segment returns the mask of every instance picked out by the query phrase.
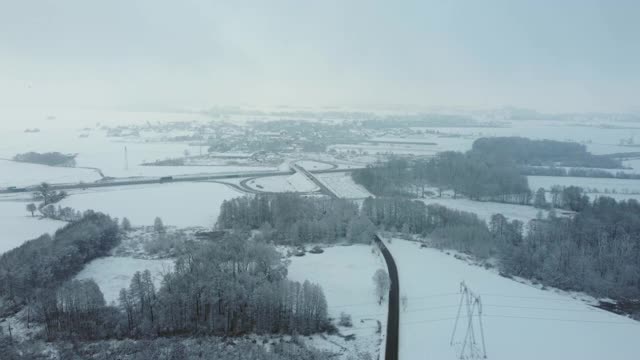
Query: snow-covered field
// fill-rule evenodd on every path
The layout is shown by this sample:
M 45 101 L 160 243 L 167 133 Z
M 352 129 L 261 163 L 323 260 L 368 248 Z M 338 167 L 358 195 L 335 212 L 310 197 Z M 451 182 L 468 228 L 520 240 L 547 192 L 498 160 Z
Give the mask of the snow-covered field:
M 120 290 L 128 287 L 135 272 L 147 270 L 151 272 L 156 289 L 158 289 L 162 280 L 161 275 L 171 270 L 173 265 L 173 260 L 167 259 L 159 259 L 151 260 L 126 257 L 102 257 L 94 260 L 85 266 L 83 270 L 75 276 L 76 279 L 93 279 L 98 285 L 103 293 L 107 303 L 117 301 Z
M 426 204 L 439 204 L 448 208 L 477 214 L 479 218 L 489 222 L 492 215 L 499 213 L 511 220 L 520 220 L 526 224 L 531 220 L 536 218 L 538 214 L 541 210 L 530 206 L 511 204 L 492 202 L 485 202 L 477 201 L 461 198 L 454 199 L 452 198 L 445 197 L 441 198 L 434 198 L 420 199 Z M 542 210 L 544 216 L 546 217 L 548 211 Z
M 301 160 L 296 162 L 298 165 L 309 171 L 326 170 L 335 168 L 336 166 L 326 162 L 323 162 L 311 160 Z
M 156 216 L 161 217 L 165 225 L 182 227 L 199 226 L 209 227 L 213 226 L 219 214 L 221 204 L 225 200 L 245 195 L 223 184 L 198 182 L 199 183 L 178 183 L 105 188 L 83 191 L 75 191 L 67 198 L 60 202 L 61 207 L 67 206 L 82 211 L 90 209 L 102 212 L 121 219 L 126 216 L 135 226 L 146 225 L 152 225 Z
M 538 188 L 543 188 L 548 191 L 553 185 L 568 186 L 577 186 L 583 188 L 593 200 L 596 195 L 608 196 L 610 193 L 619 199 L 636 198 L 640 198 L 640 180 L 628 179 L 589 178 L 581 177 L 564 177 L 542 176 L 528 176 L 529 187 L 535 192 Z
M 334 351 L 344 350 L 341 359 L 347 359 L 359 352 L 367 352 L 371 354 L 373 359 L 377 359 L 378 350 L 382 349 L 381 355 L 384 359 L 384 352 L 387 312 L 387 303 L 378 306 L 374 291 L 374 283 L 372 279 L 375 271 L 380 268 L 387 269 L 383 259 L 380 255 L 371 253 L 372 246 L 366 245 L 354 245 L 350 246 L 338 246 L 326 248 L 324 254 L 308 254 L 302 257 L 292 257 L 288 275 L 289 279 L 301 282 L 307 280 L 321 285 L 327 298 L 330 316 L 337 319 L 342 311 L 352 316 L 353 328 L 339 327 L 340 332 L 344 335 L 355 334 L 355 341 L 345 341 L 335 336 L 329 337 L 330 341 L 338 342 L 340 347 L 319 338 L 314 338 L 314 345 L 320 348 L 328 348 Z M 377 333 L 379 321 L 381 326 L 381 334 Z
M 20 187 L 24 187 L 38 184 L 42 182 L 57 183 L 66 183 L 93 182 L 101 178 L 98 172 L 92 169 L 76 168 L 56 167 L 34 164 L 16 162 L 5 160 L 0 160 L 0 188 L 13 186 Z
M 314 183 L 301 173 L 296 173 L 292 175 L 276 176 L 261 177 L 253 179 L 247 182 L 247 186 L 258 191 L 269 192 L 312 192 L 320 190 Z
M 0 228 L 2 228 L 2 233 L 0 236 L 0 254 L 12 249 L 29 240 L 34 239 L 45 233 L 53 234 L 59 228 L 65 225 L 65 222 L 47 219 L 34 218 L 26 210 L 26 205 L 31 202 L 29 197 L 23 194 L 17 195 L 13 194 L 11 195 L 0 195 Z
M 350 174 L 351 173 L 331 173 L 317 174 L 316 178 L 341 198 L 352 199 L 363 199 L 373 195 L 364 188 L 364 187 L 354 182 Z
M 527 359 L 537 360 L 542 359 L 638 359 L 637 340 L 640 336 L 640 323 L 633 320 L 594 308 L 565 294 L 542 290 L 500 276 L 493 271 L 472 265 L 433 249 L 420 249 L 417 243 L 396 239 L 388 246 L 397 264 L 400 278 L 400 292 L 408 297 L 407 308 L 400 313 L 400 359 L 457 359 L 461 342 L 467 328 L 466 318 L 459 324 L 454 346 L 449 346 L 460 299 L 459 290 L 460 282 L 464 281 L 482 299 L 483 309 L 482 319 L 488 358 L 496 360 Z M 479 328 L 477 322 L 474 328 L 477 340 L 480 345 Z

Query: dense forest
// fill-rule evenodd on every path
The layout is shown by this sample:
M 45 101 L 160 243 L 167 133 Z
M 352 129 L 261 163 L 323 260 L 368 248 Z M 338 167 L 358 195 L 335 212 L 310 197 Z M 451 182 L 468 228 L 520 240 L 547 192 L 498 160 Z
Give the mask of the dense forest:
M 20 154 L 15 155 L 13 159 L 14 161 L 32 163 L 53 166 L 62 166 L 71 167 L 75 166 L 75 159 L 76 155 L 72 155 L 64 154 L 57 152 L 42 153 L 32 152 Z
M 505 271 L 511 274 L 539 280 L 544 283 L 566 289 L 583 291 L 601 296 L 607 296 L 619 299 L 637 298 L 640 294 L 640 223 L 640 205 L 636 200 L 618 201 L 607 197 L 599 197 L 592 202 L 586 201 L 578 213 L 572 218 L 550 216 L 546 219 L 535 220 L 530 223 L 525 237 L 511 236 L 504 236 L 504 221 L 496 217 L 492 222 L 492 232 L 497 238 L 498 249 Z
M 394 159 L 352 172 L 353 180 L 362 185 L 375 195 L 390 196 L 425 196 L 425 187 L 435 187 L 441 195 L 444 190 L 452 190 L 455 197 L 460 194 L 475 200 L 489 200 L 525 204 L 529 202 L 531 195 L 526 177 L 520 175 L 514 163 L 507 161 L 482 157 L 473 152 L 462 153 L 449 151 L 438 153 L 434 158 L 417 160 Z
M 347 200 L 304 197 L 292 194 L 280 194 L 276 195 L 265 195 L 237 198 L 223 202 L 217 224 L 220 228 L 227 229 L 241 228 L 248 229 L 260 229 L 262 238 L 279 244 L 298 245 L 310 243 L 332 243 L 344 239 L 350 242 L 369 243 L 372 239 L 375 228 L 367 218 L 360 216 L 358 206 L 352 202 Z
M 157 288 L 150 271 L 135 273 L 128 288 L 121 290 L 117 307 L 107 304 L 99 287 L 93 280 L 72 280 L 73 276 L 87 263 L 99 256 L 104 256 L 119 242 L 122 229 L 118 228 L 117 222 L 102 214 L 88 211 L 81 218 L 58 230 L 52 238 L 46 234 L 0 256 L 0 293 L 4 314 L 13 314 L 19 311 L 27 324 L 39 323 L 44 325 L 44 334 L 49 341 L 90 341 L 129 338 L 154 338 L 158 336 L 197 335 L 237 336 L 251 333 L 268 334 L 310 334 L 334 329 L 328 318 L 326 298 L 320 285 L 307 282 L 301 283 L 288 280 L 286 265 L 274 247 L 258 239 L 249 240 L 249 233 L 238 230 L 229 232 L 216 241 L 188 241 L 182 246 L 173 268 L 162 274 L 161 286 Z
M 18 247 L 3 254 L 0 258 L 0 296 L 3 313 L 34 301 L 37 297 L 57 287 L 81 270 L 86 263 L 98 257 L 106 255 L 120 240 L 120 236 L 117 222 L 103 214 L 90 211 L 84 213 L 82 218 L 67 225 L 56 231 L 53 237 L 46 234 L 38 238 L 27 242 Z
M 470 150 L 464 153 L 451 151 L 441 152 L 428 159 L 392 159 L 352 172 L 353 179 L 374 194 L 380 196 L 424 196 L 428 187 L 436 188 L 440 196 L 444 190 L 452 190 L 454 198 L 459 194 L 474 200 L 484 200 L 523 204 L 529 204 L 533 198 L 525 175 L 578 176 L 582 177 L 635 178 L 635 176 L 621 172 L 614 174 L 604 170 L 592 169 L 590 167 L 611 168 L 620 168 L 622 163 L 610 157 L 593 155 L 586 151 L 586 146 L 576 143 L 545 140 L 533 140 L 515 137 L 478 138 Z M 580 168 L 566 170 L 558 166 L 575 166 Z
M 547 140 L 536 140 L 520 137 L 492 137 L 476 139 L 470 151 L 477 154 L 482 158 L 511 160 L 520 165 L 539 166 L 556 166 L 598 168 L 623 168 L 620 161 L 604 155 L 594 155 L 588 152 L 585 145 L 571 142 Z

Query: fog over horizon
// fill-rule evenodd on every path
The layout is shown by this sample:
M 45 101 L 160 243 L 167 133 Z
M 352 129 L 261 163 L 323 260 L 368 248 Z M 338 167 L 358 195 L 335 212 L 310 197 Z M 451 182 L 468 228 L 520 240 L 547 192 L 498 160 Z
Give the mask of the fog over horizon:
M 169 109 L 251 104 L 258 106 L 338 106 L 359 108 L 460 106 L 486 108 L 517 106 L 552 112 L 609 111 L 617 112 L 640 111 L 636 98 L 640 87 L 640 45 L 638 41 L 640 4 L 635 1 L 500 1 L 335 1 L 309 2 L 285 1 L 247 1 L 240 4 L 217 1 L 102 1 L 3 1 L 0 8 L 0 107 L 49 107 Z

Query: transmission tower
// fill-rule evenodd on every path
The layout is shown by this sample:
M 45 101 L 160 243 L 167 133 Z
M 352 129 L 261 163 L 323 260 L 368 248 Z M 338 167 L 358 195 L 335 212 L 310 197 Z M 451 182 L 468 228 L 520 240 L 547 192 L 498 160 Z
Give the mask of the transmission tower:
M 460 285 L 460 289 L 461 297 L 455 323 L 450 342 L 451 346 L 460 344 L 459 355 L 460 359 L 487 359 L 482 319 L 482 304 L 480 296 L 475 295 L 467 286 L 463 280 Z M 462 317 L 462 322 L 466 322 L 466 331 L 461 342 L 454 342 L 458 328 L 458 324 L 461 319 L 461 315 L 464 308 L 466 315 Z M 480 335 L 481 344 L 479 345 L 476 340 L 476 326 L 478 327 Z

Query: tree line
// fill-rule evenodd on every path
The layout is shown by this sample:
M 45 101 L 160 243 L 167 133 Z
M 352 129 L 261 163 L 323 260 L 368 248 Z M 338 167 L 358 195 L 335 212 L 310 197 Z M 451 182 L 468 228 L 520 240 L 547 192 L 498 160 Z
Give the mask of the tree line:
M 583 168 L 566 168 L 553 166 L 549 167 L 521 166 L 520 171 L 521 175 L 534 176 L 560 176 L 579 177 L 602 178 L 633 179 L 640 179 L 640 174 L 628 173 L 619 171 L 615 172 L 609 171 L 603 169 Z
M 538 219 L 531 222 L 524 236 L 509 236 L 507 241 L 498 241 L 498 250 L 505 271 L 511 274 L 538 280 L 546 284 L 565 289 L 583 291 L 600 296 L 606 296 L 618 299 L 635 299 L 640 295 L 640 204 L 635 200 L 617 201 L 608 197 L 599 197 L 591 203 L 587 200 L 577 214 L 571 218 L 550 216 L 545 219 Z M 492 226 L 492 232 L 498 239 L 505 240 L 502 231 L 495 231 L 498 227 Z M 504 224 L 502 220 L 495 223 Z

